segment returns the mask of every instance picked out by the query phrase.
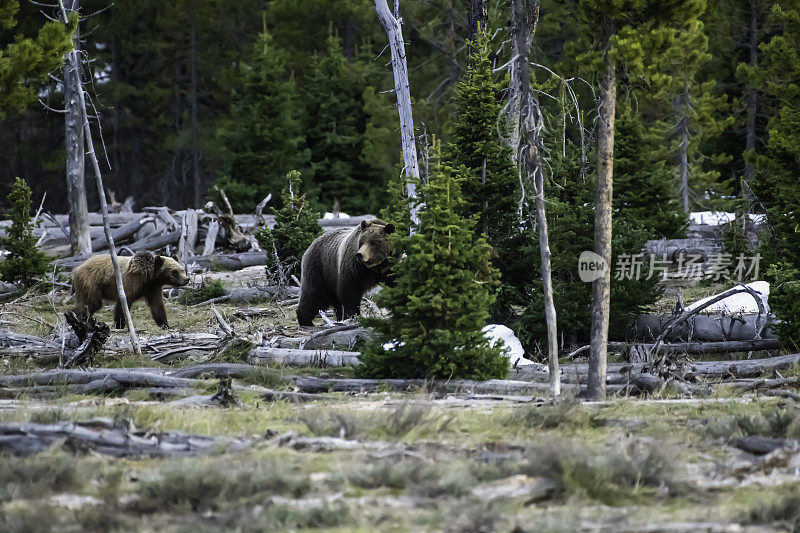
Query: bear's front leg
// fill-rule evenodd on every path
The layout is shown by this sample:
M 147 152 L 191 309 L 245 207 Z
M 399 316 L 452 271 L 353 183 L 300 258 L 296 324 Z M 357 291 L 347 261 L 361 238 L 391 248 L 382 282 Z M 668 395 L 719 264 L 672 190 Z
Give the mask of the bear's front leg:
M 147 303 L 150 308 L 152 317 L 156 324 L 163 329 L 169 329 L 164 301 L 161 287 L 158 287 L 158 291 L 154 291 L 147 295 Z
M 125 329 L 126 325 L 125 317 L 123 312 L 121 303 L 117 302 L 115 306 L 114 313 L 114 321 L 116 329 Z

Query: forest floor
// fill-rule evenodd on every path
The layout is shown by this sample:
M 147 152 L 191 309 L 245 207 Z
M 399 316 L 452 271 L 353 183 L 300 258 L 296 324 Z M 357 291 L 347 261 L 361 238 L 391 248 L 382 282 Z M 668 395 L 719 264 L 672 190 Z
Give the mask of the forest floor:
M 317 529 L 336 531 L 791 531 L 800 516 L 800 403 L 790 399 L 727 393 L 723 388 L 704 399 L 678 398 L 669 389 L 646 399 L 615 397 L 599 404 L 567 398 L 559 402 L 505 396 L 474 398 L 421 392 L 325 393 L 312 402 L 267 401 L 258 387 L 289 390 L 281 376 L 302 374 L 326 377 L 351 377 L 351 369 L 270 367 L 234 381 L 237 400 L 228 406 L 196 404 L 182 398 L 154 396 L 142 389 L 108 395 L 81 395 L 59 390 L 43 398 L 23 394 L 0 399 L 0 428 L 18 427 L 20 436 L 32 428 L 45 432 L 67 426 L 133 438 L 158 439 L 177 435 L 213 438 L 214 446 L 185 452 L 122 457 L 84 440 L 66 437 L 50 447 L 25 456 L 0 455 L 0 531 L 203 531 L 232 530 L 251 531 Z M 50 297 L 34 294 L 0 308 L 0 327 L 45 337 L 57 326 L 67 292 Z M 247 321 L 234 317 L 238 305 L 216 305 L 239 334 L 260 331 L 298 332 L 292 310 L 265 303 L 275 312 Z M 207 332 L 218 327 L 210 306 L 190 307 L 171 300 L 167 310 L 173 331 Z M 102 356 L 94 362 L 97 367 L 165 367 L 143 355 Z M 135 305 L 134 319 L 141 335 L 160 335 L 143 303 Z M 0 376 L 34 371 L 33 362 L 0 356 Z M 740 445 L 747 436 L 762 436 L 770 452 Z M 202 395 L 217 391 L 218 380 L 206 380 L 193 394 Z M 111 324 L 111 307 L 105 307 L 96 317 Z M 798 366 L 780 375 L 800 375 Z M 181 361 L 170 366 L 189 366 L 197 361 Z

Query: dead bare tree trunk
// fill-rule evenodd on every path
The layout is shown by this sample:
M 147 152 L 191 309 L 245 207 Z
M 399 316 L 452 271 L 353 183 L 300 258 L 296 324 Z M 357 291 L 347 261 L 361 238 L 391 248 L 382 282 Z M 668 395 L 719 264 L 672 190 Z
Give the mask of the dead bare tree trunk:
M 689 186 L 688 182 L 689 178 L 688 153 L 689 143 L 689 118 L 688 114 L 689 106 L 688 81 L 684 78 L 684 85 L 682 94 L 676 100 L 676 111 L 679 118 L 678 123 L 678 134 L 680 141 L 679 145 L 678 160 L 681 181 L 680 186 L 681 203 L 685 213 L 689 213 Z
M 191 88 L 191 121 L 192 143 L 193 178 L 194 192 L 194 207 L 199 209 L 201 205 L 201 197 L 202 185 L 199 161 L 200 157 L 198 143 L 198 84 L 196 62 L 196 34 L 194 16 L 192 14 L 190 42 L 190 66 Z
M 72 255 L 80 255 L 92 252 L 84 177 L 85 168 L 84 137 L 81 116 L 78 106 L 78 99 L 73 86 L 67 81 L 74 76 L 71 71 L 72 63 L 68 60 L 64 69 L 65 127 L 66 171 L 68 209 L 71 251 Z M 66 0 L 66 14 L 79 11 L 79 0 Z M 79 38 L 79 28 L 76 28 L 73 38 L 73 49 L 78 50 L 80 45 Z
M 400 18 L 397 12 L 393 15 L 389 9 L 386 0 L 375 0 L 376 10 L 380 21 L 387 35 L 391 52 L 392 63 L 400 123 L 405 176 L 415 179 L 419 179 L 419 169 L 410 94 L 410 86 Z M 414 182 L 406 181 L 406 193 L 409 198 L 416 198 L 416 188 Z M 411 215 L 412 223 L 419 224 L 418 206 L 412 206 Z M 397 0 L 396 5 L 400 4 Z
M 598 118 L 598 145 L 597 149 L 598 169 L 596 180 L 594 252 L 601 257 L 605 264 L 602 276 L 593 281 L 590 344 L 589 371 L 587 387 L 587 398 L 595 400 L 604 400 L 606 395 L 605 387 L 607 358 L 607 345 L 610 309 L 610 279 L 612 220 L 612 196 L 615 112 L 617 84 L 616 75 L 616 65 L 613 59 L 609 57 L 610 40 L 613 33 L 612 21 L 605 16 L 602 22 L 605 46 L 604 69 L 601 75 L 601 89 Z
M 467 40 L 471 42 L 475 40 L 479 30 L 485 31 L 487 27 L 488 16 L 487 5 L 487 0 L 465 0 L 467 13 Z
M 105 234 L 114 271 L 119 302 L 122 308 L 126 321 L 133 349 L 137 354 L 141 354 L 141 349 L 131 316 L 122 280 L 121 272 L 111 231 L 109 221 L 108 210 L 101 173 L 93 142 L 81 79 L 79 58 L 74 48 L 68 54 L 73 75 L 71 80 L 65 80 L 65 85 L 72 83 L 74 91 L 78 98 L 78 108 L 82 119 L 87 151 L 91 160 L 96 179 L 96 184 L 100 202 Z M 64 23 L 68 23 L 68 16 L 62 0 L 58 0 Z
M 554 306 L 552 285 L 551 258 L 544 197 L 544 167 L 542 159 L 542 141 L 540 133 L 543 126 L 543 122 L 538 102 L 530 87 L 530 67 L 528 58 L 539 15 L 539 0 L 511 0 L 511 32 L 514 60 L 511 65 L 509 80 L 510 107 L 512 115 L 513 138 L 517 141 L 514 150 L 521 178 L 521 188 L 524 194 L 524 183 L 532 175 L 535 194 L 535 208 L 539 237 L 545 313 L 548 341 L 548 355 L 550 378 L 550 392 L 553 397 L 559 396 L 561 392 L 561 384 L 559 371 L 556 310 Z
M 756 142 L 756 136 L 758 95 L 756 89 L 751 87 L 747 94 L 746 101 L 746 143 L 745 150 L 751 152 L 755 150 Z M 749 0 L 750 19 L 748 30 L 748 38 L 749 66 L 754 69 L 758 67 L 758 16 L 756 0 Z M 744 212 L 743 223 L 748 219 L 748 214 L 751 210 L 752 196 L 749 186 L 754 175 L 754 168 L 750 161 L 746 160 L 741 194 L 744 201 Z M 742 230 L 746 231 L 744 224 Z

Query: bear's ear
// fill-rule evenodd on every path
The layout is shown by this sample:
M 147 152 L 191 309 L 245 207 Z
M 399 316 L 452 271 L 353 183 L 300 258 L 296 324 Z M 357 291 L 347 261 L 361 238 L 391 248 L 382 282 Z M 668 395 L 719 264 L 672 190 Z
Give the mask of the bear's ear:
M 155 257 L 155 269 L 156 271 L 160 270 L 164 263 L 165 258 L 163 256 L 157 255 Z
M 369 225 L 368 221 L 364 220 L 362 220 L 360 224 L 360 226 L 361 230 L 365 230 L 368 226 Z
M 395 229 L 395 228 L 394 224 L 388 223 L 384 228 L 384 230 L 386 234 L 390 234 L 394 233 Z

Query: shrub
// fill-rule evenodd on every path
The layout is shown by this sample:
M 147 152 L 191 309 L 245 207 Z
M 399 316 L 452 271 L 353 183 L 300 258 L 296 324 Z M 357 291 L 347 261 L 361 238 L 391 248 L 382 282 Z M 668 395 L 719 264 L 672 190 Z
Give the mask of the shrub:
M 31 189 L 23 179 L 17 177 L 8 198 L 10 207 L 5 214 L 12 222 L 5 237 L 0 237 L 0 246 L 6 249 L 9 253 L 5 260 L 0 263 L 0 280 L 28 285 L 34 283 L 34 278 L 42 276 L 47 272 L 50 260 L 36 245 L 37 240 L 32 232 L 34 226 L 30 217 L 31 195 Z

